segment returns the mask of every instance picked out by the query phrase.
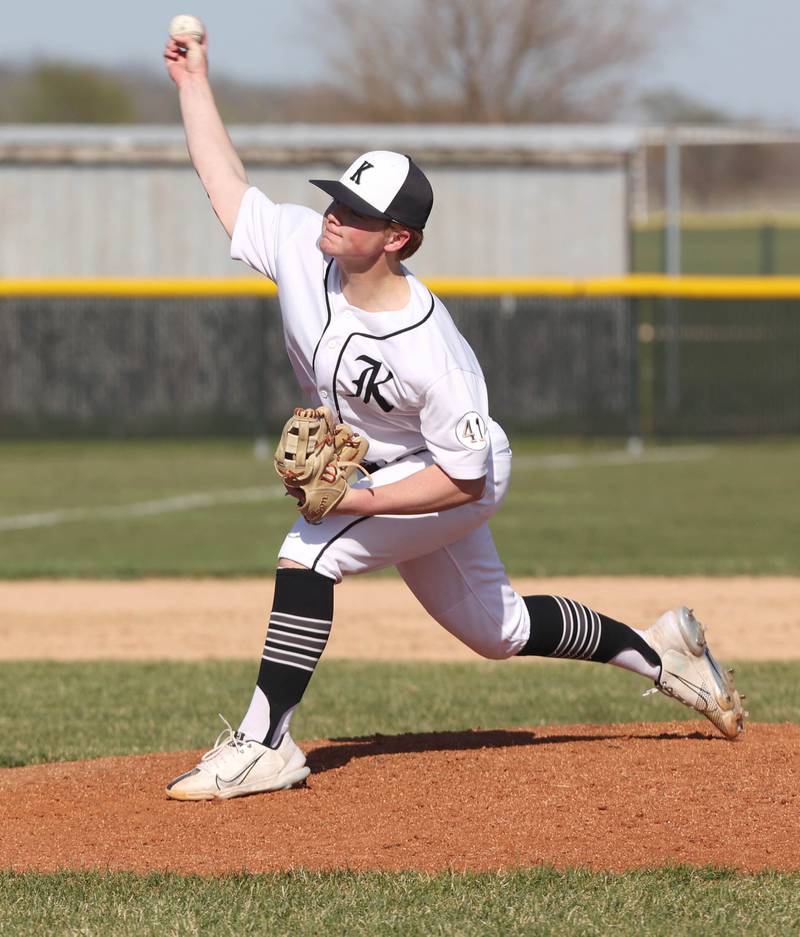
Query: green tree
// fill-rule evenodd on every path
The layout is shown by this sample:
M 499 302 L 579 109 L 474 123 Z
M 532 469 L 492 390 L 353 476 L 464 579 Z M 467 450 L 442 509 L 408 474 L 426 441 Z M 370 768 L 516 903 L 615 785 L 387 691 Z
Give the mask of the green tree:
M 37 65 L 30 72 L 20 97 L 18 120 L 22 122 L 47 123 L 128 123 L 138 120 L 133 97 L 123 82 L 114 76 L 95 68 L 68 63 L 49 62 Z

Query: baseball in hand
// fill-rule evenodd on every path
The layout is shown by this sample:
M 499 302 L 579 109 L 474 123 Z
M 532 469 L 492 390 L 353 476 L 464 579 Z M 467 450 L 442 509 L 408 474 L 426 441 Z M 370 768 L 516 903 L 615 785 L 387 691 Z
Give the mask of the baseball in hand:
M 205 34 L 205 28 L 201 20 L 195 16 L 188 14 L 180 14 L 173 17 L 170 23 L 169 29 L 169 33 L 172 38 L 180 36 L 189 36 L 200 42 Z

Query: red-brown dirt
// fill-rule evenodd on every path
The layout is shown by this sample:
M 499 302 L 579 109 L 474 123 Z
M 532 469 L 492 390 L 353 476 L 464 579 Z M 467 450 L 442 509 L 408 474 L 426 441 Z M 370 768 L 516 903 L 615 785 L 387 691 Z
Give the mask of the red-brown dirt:
M 602 726 L 576 726 L 350 739 L 306 743 L 312 773 L 305 788 L 220 802 L 178 803 L 164 797 L 163 783 L 197 760 L 197 751 L 0 770 L 0 867 L 18 869 L 168 870 L 203 874 L 294 869 L 486 870 L 542 864 L 613 871 L 666 864 L 723 865 L 746 871 L 800 869 L 800 726 L 754 724 L 736 744 L 711 735 L 707 722 Z
M 705 721 L 692 723 L 572 726 L 305 742 L 312 772 L 306 788 L 213 803 L 178 803 L 165 799 L 164 783 L 196 762 L 200 752 L 184 752 L 0 770 L 0 868 L 49 870 L 89 868 L 215 874 L 240 870 L 329 869 L 485 869 L 546 864 L 616 870 L 676 863 L 724 865 L 744 870 L 800 868 L 800 725 L 750 725 L 740 742 L 726 743 Z M 157 581 L 143 582 L 0 582 L 0 659 L 186 658 L 259 657 L 271 581 Z M 520 591 L 569 594 L 624 621 L 644 626 L 672 604 L 692 603 L 709 629 L 713 648 L 725 660 L 800 658 L 799 578 L 582 578 L 515 582 Z M 327 656 L 384 659 L 476 659 L 430 620 L 398 580 L 372 579 L 347 582 L 337 589 L 337 616 Z

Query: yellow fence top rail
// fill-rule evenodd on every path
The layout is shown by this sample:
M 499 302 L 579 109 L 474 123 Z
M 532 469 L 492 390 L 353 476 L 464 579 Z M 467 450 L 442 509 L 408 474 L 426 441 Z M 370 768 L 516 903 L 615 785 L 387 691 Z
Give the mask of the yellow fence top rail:
M 102 296 L 113 297 L 228 296 L 272 296 L 278 294 L 274 283 L 262 278 L 207 278 L 189 279 L 167 278 L 155 279 L 133 278 L 58 278 L 54 279 L 0 279 L 0 296 Z
M 425 281 L 433 291 L 445 297 L 513 296 L 558 296 L 567 297 L 590 296 L 659 297 L 726 299 L 800 299 L 800 277 L 734 277 L 688 276 L 673 277 L 662 275 L 638 274 L 618 277 L 582 279 L 534 278 L 430 278 Z M 0 279 L 0 297 L 72 296 L 151 297 L 276 296 L 276 286 L 265 278 L 204 279 Z

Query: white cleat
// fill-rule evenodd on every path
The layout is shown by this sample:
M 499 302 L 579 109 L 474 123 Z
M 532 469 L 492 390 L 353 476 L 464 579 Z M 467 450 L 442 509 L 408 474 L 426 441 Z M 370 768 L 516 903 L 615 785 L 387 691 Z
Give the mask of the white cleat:
M 226 721 L 227 727 L 218 737 L 213 748 L 204 754 L 195 767 L 171 781 L 166 788 L 167 797 L 179 800 L 194 800 L 225 799 L 260 792 L 286 789 L 305 779 L 310 772 L 304 754 L 287 733 L 276 750 L 236 733 Z
M 740 695 L 736 689 L 732 670 L 723 670 L 708 648 L 703 626 L 686 606 L 665 612 L 643 635 L 661 657 L 662 671 L 659 679 L 650 693 L 658 691 L 705 715 L 727 739 L 735 740 L 743 731 L 746 713 L 743 709 Z

